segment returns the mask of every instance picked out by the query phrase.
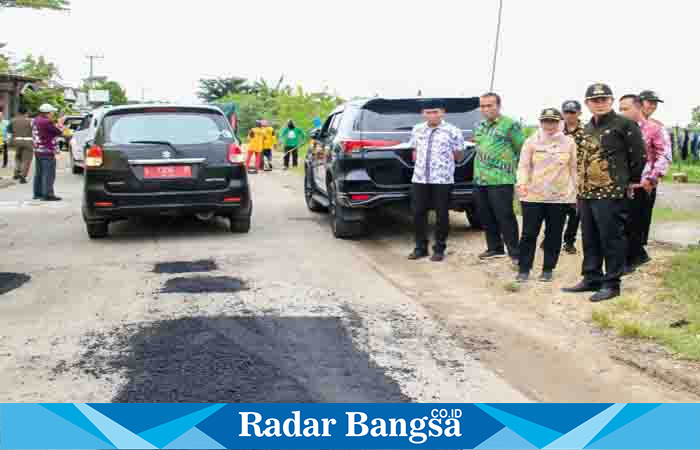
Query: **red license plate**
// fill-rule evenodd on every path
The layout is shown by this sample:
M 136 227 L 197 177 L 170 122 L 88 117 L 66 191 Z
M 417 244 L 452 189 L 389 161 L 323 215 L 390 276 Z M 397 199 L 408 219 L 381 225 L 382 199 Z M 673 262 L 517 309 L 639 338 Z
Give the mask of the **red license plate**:
M 144 166 L 144 178 L 147 179 L 182 178 L 192 178 L 192 166 L 178 165 L 176 166 Z

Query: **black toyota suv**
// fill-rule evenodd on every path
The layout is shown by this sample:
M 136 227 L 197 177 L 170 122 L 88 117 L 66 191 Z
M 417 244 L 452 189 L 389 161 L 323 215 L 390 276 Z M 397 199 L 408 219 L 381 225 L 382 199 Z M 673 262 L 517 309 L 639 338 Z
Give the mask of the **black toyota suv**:
M 204 220 L 217 216 L 229 218 L 232 232 L 248 232 L 251 224 L 252 202 L 240 143 L 223 112 L 214 106 L 158 105 L 137 105 L 112 108 L 105 114 L 93 140 L 85 152 L 85 178 L 82 211 L 88 234 L 93 239 L 107 236 L 109 222 L 137 216 L 158 215 L 196 215 Z
M 330 211 L 332 231 L 337 238 L 348 238 L 363 234 L 367 229 L 368 213 L 370 209 L 392 204 L 410 205 L 411 182 L 414 164 L 414 149 L 408 144 L 412 128 L 422 121 L 421 105 L 425 98 L 402 99 L 373 98 L 348 102 L 333 111 L 320 129 L 313 130 L 310 134 L 312 141 L 305 160 L 305 197 L 308 208 L 314 212 Z M 465 138 L 465 148 L 461 160 L 456 162 L 454 188 L 451 194 L 450 209 L 464 212 L 472 227 L 480 228 L 473 201 L 473 162 L 475 151 L 473 131 L 481 119 L 478 97 L 466 98 L 440 98 L 446 109 L 446 121 L 461 129 Z

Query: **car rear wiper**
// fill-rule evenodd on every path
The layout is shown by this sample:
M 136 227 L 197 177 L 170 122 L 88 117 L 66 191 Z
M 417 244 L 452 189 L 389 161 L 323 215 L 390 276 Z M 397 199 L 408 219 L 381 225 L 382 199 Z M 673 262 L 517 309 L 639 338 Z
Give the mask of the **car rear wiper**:
M 159 145 L 164 145 L 169 147 L 173 149 L 176 153 L 180 154 L 181 152 L 171 143 L 167 141 L 147 140 L 140 140 L 136 141 L 130 141 L 130 144 L 138 144 Z

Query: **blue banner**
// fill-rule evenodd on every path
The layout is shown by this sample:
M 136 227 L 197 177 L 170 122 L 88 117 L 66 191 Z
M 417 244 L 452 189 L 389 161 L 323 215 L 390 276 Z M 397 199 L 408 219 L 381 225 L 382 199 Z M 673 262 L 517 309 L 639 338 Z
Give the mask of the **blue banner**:
M 322 404 L 4 404 L 0 405 L 0 449 L 355 449 L 644 449 L 700 449 L 700 405 L 690 404 Z

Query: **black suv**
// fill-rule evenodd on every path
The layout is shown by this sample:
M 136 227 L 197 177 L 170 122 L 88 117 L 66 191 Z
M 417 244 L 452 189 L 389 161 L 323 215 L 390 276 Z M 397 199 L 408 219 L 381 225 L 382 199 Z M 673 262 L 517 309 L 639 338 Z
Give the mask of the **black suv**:
M 329 210 L 331 217 L 331 225 L 334 235 L 339 238 L 354 237 L 366 232 L 368 211 L 372 208 L 398 203 L 409 207 L 414 163 L 414 149 L 408 144 L 413 126 L 422 122 L 421 105 L 425 98 L 405 99 L 374 98 L 367 100 L 350 101 L 333 111 L 320 129 L 313 130 L 310 134 L 313 143 L 308 150 L 305 162 L 305 196 L 308 209 L 317 212 Z M 481 119 L 478 97 L 441 99 L 447 111 L 445 120 L 463 131 L 466 145 L 461 160 L 456 162 L 454 188 L 451 194 L 451 210 L 464 211 L 472 227 L 480 228 L 473 200 L 473 161 L 475 153 L 473 131 Z
M 220 216 L 229 218 L 232 232 L 248 232 L 251 224 L 252 202 L 240 143 L 223 112 L 219 108 L 210 106 L 139 105 L 112 108 L 104 116 L 93 140 L 85 153 L 85 179 L 82 212 L 90 238 L 99 238 L 107 236 L 109 222 L 135 216 L 158 215 L 195 215 L 204 219 Z

